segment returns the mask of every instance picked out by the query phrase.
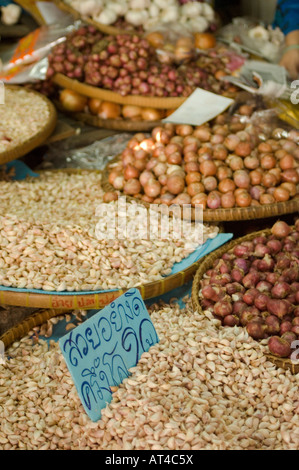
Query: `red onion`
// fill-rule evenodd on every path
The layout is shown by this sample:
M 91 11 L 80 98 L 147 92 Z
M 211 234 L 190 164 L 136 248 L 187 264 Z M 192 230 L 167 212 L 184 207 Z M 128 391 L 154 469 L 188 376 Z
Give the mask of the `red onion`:
M 243 301 L 248 305 L 253 305 L 256 297 L 259 293 L 260 292 L 256 289 L 254 288 L 250 288 L 243 296 Z
M 252 271 L 247 274 L 247 275 L 243 277 L 242 281 L 241 281 L 245 288 L 249 289 L 251 288 L 255 288 L 255 287 L 260 280 L 260 273 L 259 275 L 258 271 Z
M 291 290 L 290 285 L 285 282 L 279 282 L 272 288 L 271 292 L 272 296 L 277 299 L 282 299 L 286 297 L 290 294 Z
M 267 310 L 267 302 L 269 298 L 266 294 L 262 293 L 258 293 L 260 294 L 257 294 L 254 300 L 254 305 L 262 312 Z
M 222 317 L 224 317 L 231 314 L 233 309 L 231 303 L 227 301 L 223 300 L 221 300 L 214 305 L 214 312 L 217 316 Z
M 280 330 L 280 320 L 274 315 L 269 315 L 265 320 L 265 324 L 267 325 L 267 329 L 266 330 L 269 335 L 274 335 L 279 334 Z
M 291 309 L 291 304 L 285 300 L 272 299 L 268 299 L 267 308 L 269 312 L 270 313 L 277 316 L 277 317 L 281 319 L 286 315 L 290 313 Z
M 280 334 L 281 336 L 285 333 L 289 331 L 292 331 L 293 326 L 291 322 L 289 321 L 284 321 L 281 323 L 280 330 Z

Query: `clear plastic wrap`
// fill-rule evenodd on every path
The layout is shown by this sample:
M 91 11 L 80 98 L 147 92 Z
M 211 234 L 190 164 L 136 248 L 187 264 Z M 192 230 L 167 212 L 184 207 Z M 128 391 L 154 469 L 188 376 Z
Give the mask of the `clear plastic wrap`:
M 20 40 L 19 42 L 8 49 L 2 55 L 2 65 L 0 69 L 0 80 L 6 83 L 25 83 L 30 76 L 30 73 L 35 66 L 39 67 L 39 62 L 46 58 L 51 49 L 56 45 L 65 41 L 67 35 L 72 31 L 78 28 L 82 22 L 74 22 L 70 17 L 66 17 L 61 23 L 53 25 L 42 26 Z M 39 72 L 35 78 L 44 78 L 42 73 L 39 69 Z M 41 63 L 40 67 L 45 67 L 45 63 Z
M 176 23 L 167 23 L 158 25 L 148 31 L 145 37 L 156 49 L 158 58 L 161 63 L 172 64 L 178 64 L 187 63 L 195 57 L 196 51 L 194 41 L 194 36 L 189 27 Z
M 233 22 L 219 30 L 218 35 L 217 33 L 218 38 L 234 46 L 266 59 L 268 61 L 275 63 L 279 62 L 285 42 L 285 36 L 279 28 L 274 28 L 271 26 L 266 26 L 255 19 L 243 17 L 238 17 L 233 19 Z
M 123 133 L 114 135 L 80 148 L 70 148 L 72 142 L 72 138 L 65 141 L 54 143 L 50 145 L 48 150 L 44 156 L 41 168 L 55 168 L 59 169 L 64 168 L 77 168 L 102 170 L 106 167 L 107 163 L 124 150 L 132 135 L 128 133 Z

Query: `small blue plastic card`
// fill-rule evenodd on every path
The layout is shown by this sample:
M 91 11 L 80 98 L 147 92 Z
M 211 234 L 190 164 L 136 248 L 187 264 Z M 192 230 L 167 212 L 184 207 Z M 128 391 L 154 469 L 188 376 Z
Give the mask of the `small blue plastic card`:
M 112 399 L 111 386 L 117 386 L 130 375 L 128 369 L 137 365 L 142 354 L 159 341 L 157 334 L 148 312 L 138 289 L 134 288 L 130 290 L 70 332 L 59 340 L 60 347 L 75 384 L 78 393 L 85 410 L 92 421 L 98 421 L 101 417 L 101 411 Z

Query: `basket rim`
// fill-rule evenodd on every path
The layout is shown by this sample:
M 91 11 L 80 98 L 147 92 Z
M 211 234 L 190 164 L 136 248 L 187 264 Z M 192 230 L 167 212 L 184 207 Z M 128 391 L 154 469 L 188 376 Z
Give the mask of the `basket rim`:
M 41 325 L 52 318 L 63 314 L 68 312 L 61 310 L 55 310 L 48 309 L 44 310 L 38 310 L 34 312 L 29 315 L 19 323 L 13 326 L 3 333 L 0 337 L 0 342 L 1 340 L 6 348 L 10 347 L 14 342 L 19 340 L 28 334 L 29 331 L 36 327 Z
M 202 280 L 203 276 L 208 269 L 212 266 L 213 262 L 225 253 L 229 251 L 237 245 L 245 241 L 249 241 L 253 240 L 257 236 L 267 235 L 271 234 L 271 229 L 263 229 L 265 230 L 256 231 L 246 235 L 242 237 L 237 238 L 224 245 L 208 255 L 204 259 L 200 260 L 199 266 L 194 277 L 192 285 L 191 298 L 193 309 L 204 315 L 204 312 L 200 305 L 198 294 L 200 281 Z M 294 374 L 299 373 L 299 364 L 294 364 L 290 359 L 286 359 L 277 357 L 270 353 L 265 353 L 265 356 L 273 363 L 277 366 L 286 369 L 290 370 Z
M 9 84 L 5 87 L 11 90 L 22 90 L 36 95 L 47 104 L 49 111 L 50 115 L 48 120 L 42 129 L 38 131 L 35 135 L 29 138 L 21 144 L 14 147 L 9 150 L 0 153 L 0 165 L 7 163 L 11 161 L 19 158 L 25 155 L 31 151 L 44 143 L 53 132 L 57 123 L 58 115 L 55 107 L 53 103 L 46 97 L 40 93 L 34 90 L 29 90 L 23 87 L 15 85 L 9 85 Z
M 88 97 L 101 99 L 124 105 L 135 105 L 143 107 L 163 109 L 177 109 L 188 97 L 156 97 L 133 95 L 123 96 L 118 93 L 108 90 L 90 85 L 68 77 L 60 73 L 58 73 L 53 76 L 53 82 L 61 87 L 66 88 Z
M 299 197 L 285 202 L 279 202 L 262 206 L 238 207 L 230 209 L 203 209 L 203 222 L 224 222 L 244 220 L 262 219 L 294 213 L 299 210 Z M 120 160 L 120 155 L 118 155 L 107 164 L 103 171 L 103 179 L 102 184 L 105 191 L 115 191 L 115 190 L 108 180 L 110 166 L 116 163 Z M 150 203 L 131 197 L 132 199 L 142 203 L 145 207 L 149 207 Z M 192 216 L 194 221 L 194 208 L 191 209 Z
M 65 110 L 59 102 L 55 102 L 55 105 L 58 110 L 77 120 L 88 124 L 93 126 L 110 130 L 122 131 L 133 132 L 150 132 L 153 128 L 162 124 L 162 121 L 133 121 L 125 118 L 119 119 L 104 119 L 90 113 L 78 112 L 72 112 Z

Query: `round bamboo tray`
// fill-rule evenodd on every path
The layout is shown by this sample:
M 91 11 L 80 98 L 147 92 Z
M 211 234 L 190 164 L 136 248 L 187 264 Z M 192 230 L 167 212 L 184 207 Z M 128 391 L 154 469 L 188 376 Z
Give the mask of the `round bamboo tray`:
M 133 29 L 121 29 L 116 27 L 112 25 L 106 25 L 98 22 L 88 17 L 81 16 L 81 14 L 75 9 L 61 0 L 54 0 L 55 3 L 59 8 L 67 13 L 69 13 L 76 19 L 80 19 L 86 23 L 90 24 L 96 27 L 100 31 L 108 35 L 113 35 L 115 36 L 121 34 L 139 34 L 141 33 Z
M 295 213 L 299 211 L 299 198 L 293 199 L 286 202 L 282 202 L 260 206 L 254 206 L 241 208 L 239 207 L 228 209 L 207 209 L 203 210 L 203 222 L 222 222 L 244 220 L 248 220 L 261 219 Z M 118 162 L 120 157 L 119 155 L 112 160 L 111 160 L 104 170 L 103 175 L 102 187 L 107 192 L 115 190 L 108 180 L 110 166 Z M 191 214 L 192 220 L 195 220 L 195 212 L 194 208 L 191 208 Z M 150 204 L 138 199 L 138 201 L 147 207 L 150 207 Z
M 39 308 L 62 311 L 68 311 L 78 309 L 90 310 L 103 308 L 117 298 L 125 293 L 129 289 L 114 289 L 116 290 L 107 291 L 100 293 L 88 293 L 80 292 L 63 294 L 47 293 L 49 292 L 41 293 L 25 292 L 6 290 L 0 290 L 0 305 L 34 308 L 41 309 Z M 139 290 L 144 300 L 150 299 L 164 294 L 182 286 L 192 280 L 201 260 L 199 260 L 180 272 L 168 276 L 158 281 L 151 282 L 137 287 Z M 58 172 L 63 171 L 71 174 L 73 173 L 92 172 L 103 173 L 99 170 L 81 169 L 55 169 L 49 171 Z M 216 224 L 219 228 L 219 233 L 223 232 L 223 226 Z
M 214 251 L 199 262 L 199 266 L 194 278 L 192 286 L 192 303 L 194 310 L 203 313 L 199 300 L 198 293 L 200 289 L 200 283 L 204 275 L 213 265 L 214 261 L 221 257 L 225 253 L 229 251 L 239 244 L 245 241 L 249 241 L 253 240 L 256 236 L 267 235 L 265 236 L 272 234 L 270 229 L 260 231 L 251 233 L 243 237 L 236 239 Z M 269 353 L 265 356 L 277 366 L 282 368 L 286 370 L 288 369 L 294 374 L 299 373 L 299 363 L 295 364 L 289 359 L 280 358 L 273 355 Z
M 120 104 L 121 105 L 135 105 L 143 107 L 162 109 L 176 109 L 183 104 L 183 102 L 188 98 L 182 97 L 172 97 L 166 98 L 134 95 L 122 96 L 118 93 L 89 85 L 70 78 L 62 74 L 54 74 L 53 82 L 63 88 L 67 88 L 90 98 L 95 98 Z
M 57 113 L 55 107 L 50 100 L 43 95 L 33 90 L 26 90 L 28 93 L 32 93 L 39 96 L 47 105 L 49 110 L 49 118 L 47 122 L 45 122 L 43 128 L 35 135 L 25 141 L 20 145 L 14 147 L 9 150 L 0 153 L 0 164 L 4 164 L 19 158 L 27 154 L 38 146 L 42 145 L 53 132 L 55 128 L 57 121 Z M 17 86 L 7 85 L 6 88 L 12 90 L 16 90 L 25 89 L 21 87 Z

